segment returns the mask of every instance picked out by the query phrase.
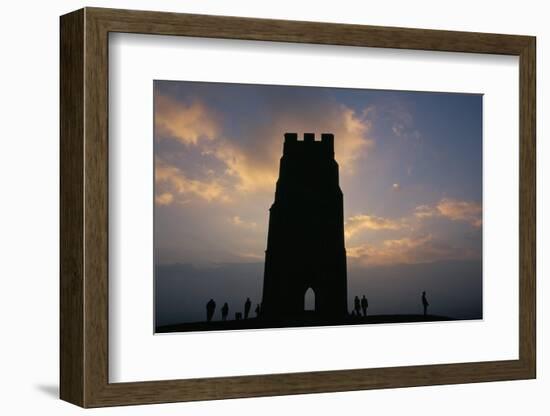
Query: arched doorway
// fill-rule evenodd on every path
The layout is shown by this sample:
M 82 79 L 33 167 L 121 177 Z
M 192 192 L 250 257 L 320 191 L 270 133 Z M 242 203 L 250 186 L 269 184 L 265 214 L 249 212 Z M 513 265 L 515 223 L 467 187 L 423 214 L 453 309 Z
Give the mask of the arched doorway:
M 314 291 L 311 287 L 306 290 L 304 297 L 304 310 L 307 311 L 315 311 L 315 293 Z

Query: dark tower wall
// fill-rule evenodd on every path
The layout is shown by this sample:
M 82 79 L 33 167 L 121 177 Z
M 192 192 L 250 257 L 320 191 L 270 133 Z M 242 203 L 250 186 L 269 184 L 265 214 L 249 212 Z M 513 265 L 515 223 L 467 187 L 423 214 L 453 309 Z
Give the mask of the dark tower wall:
M 344 318 L 347 314 L 347 279 L 343 213 L 343 195 L 339 186 L 338 165 L 334 157 L 334 135 L 322 134 L 321 141 L 315 141 L 314 134 L 306 133 L 303 141 L 298 141 L 296 133 L 286 133 L 283 154 L 280 163 L 279 178 L 276 185 L 275 199 L 270 209 L 270 214 L 263 287 L 262 317 L 269 319 L 293 319 L 302 317 L 304 313 L 304 295 L 308 288 L 312 288 L 315 294 L 315 318 L 328 320 Z

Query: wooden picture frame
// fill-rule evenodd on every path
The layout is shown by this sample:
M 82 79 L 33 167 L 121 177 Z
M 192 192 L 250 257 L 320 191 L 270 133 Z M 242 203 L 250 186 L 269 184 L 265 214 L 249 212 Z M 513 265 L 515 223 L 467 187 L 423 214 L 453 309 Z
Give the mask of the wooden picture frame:
M 535 37 L 525 36 L 459 32 L 245 18 L 92 8 L 86 8 L 62 16 L 60 20 L 61 110 L 60 251 L 60 395 L 62 399 L 83 407 L 92 407 L 342 391 L 536 378 L 535 276 L 536 229 L 535 128 L 535 81 Z M 109 32 L 116 32 L 286 42 L 510 55 L 519 56 L 520 182 L 519 359 L 513 360 L 280 374 L 122 383 L 109 383 L 108 371 L 108 37 Z

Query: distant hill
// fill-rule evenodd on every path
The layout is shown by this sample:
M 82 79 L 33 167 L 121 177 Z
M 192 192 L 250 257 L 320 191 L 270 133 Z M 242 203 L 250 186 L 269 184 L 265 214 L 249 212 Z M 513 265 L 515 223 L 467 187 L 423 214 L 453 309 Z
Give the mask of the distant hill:
M 167 333 L 197 331 L 216 331 L 239 330 L 291 327 L 305 327 L 328 326 L 353 325 L 378 324 L 399 323 L 424 322 L 447 321 L 453 320 L 452 318 L 432 315 L 376 315 L 364 317 L 350 317 L 347 319 L 339 321 L 321 321 L 315 320 L 314 316 L 294 321 L 266 321 L 255 318 L 239 320 L 185 323 L 156 327 L 156 333 Z

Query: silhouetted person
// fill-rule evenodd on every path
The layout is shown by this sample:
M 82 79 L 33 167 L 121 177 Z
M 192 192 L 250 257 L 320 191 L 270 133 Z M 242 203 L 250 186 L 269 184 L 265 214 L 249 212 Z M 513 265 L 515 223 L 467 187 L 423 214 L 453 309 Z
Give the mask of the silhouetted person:
M 251 302 L 249 298 L 247 297 L 244 308 L 244 319 L 248 319 L 249 314 L 250 312 L 251 306 Z
M 235 315 L 235 320 L 237 320 L 237 321 L 242 319 L 242 312 L 236 312 Z
M 225 302 L 221 310 L 222 316 L 222 321 L 226 321 L 228 314 L 229 309 L 228 304 L 229 303 Z
M 206 303 L 207 317 L 207 321 L 209 322 L 211 321 L 215 311 L 216 305 L 215 301 L 212 299 L 211 298 L 207 304 Z
M 358 296 L 355 296 L 354 301 L 354 307 L 356 315 L 356 316 L 360 317 L 361 303 Z
M 361 307 L 363 312 L 363 316 L 365 317 L 367 316 L 368 302 L 368 301 L 364 294 L 361 300 Z
M 259 317 L 261 311 L 260 304 L 257 304 L 257 305 L 255 309 L 256 316 Z
M 427 314 L 427 308 L 428 310 L 429 303 L 426 297 L 426 292 L 424 291 L 423 290 L 422 295 L 423 313 L 425 317 Z

